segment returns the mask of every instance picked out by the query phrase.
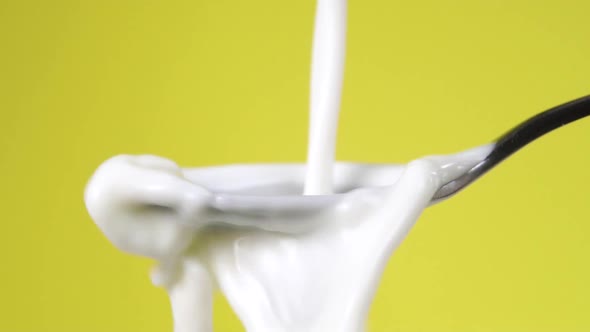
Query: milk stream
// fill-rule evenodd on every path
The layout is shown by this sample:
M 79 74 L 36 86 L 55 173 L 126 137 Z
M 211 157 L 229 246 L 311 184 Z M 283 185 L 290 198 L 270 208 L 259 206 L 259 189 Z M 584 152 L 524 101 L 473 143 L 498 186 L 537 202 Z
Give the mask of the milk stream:
M 316 13 L 312 57 L 310 93 L 310 122 L 307 163 L 307 172 L 305 186 L 305 194 L 311 195 L 328 194 L 332 193 L 333 170 L 336 142 L 338 121 L 341 99 L 345 56 L 347 5 L 347 0 L 318 0 Z
M 221 290 L 248 331 L 257 332 L 362 331 L 371 302 L 388 259 L 409 231 L 440 186 L 458 177 L 487 156 L 492 146 L 484 146 L 455 155 L 426 157 L 403 165 L 382 165 L 333 162 L 343 76 L 346 18 L 346 0 L 319 0 L 316 15 L 311 86 L 308 164 L 235 165 L 203 168 L 183 169 L 170 160 L 150 155 L 113 157 L 102 164 L 90 179 L 85 191 L 85 202 L 90 215 L 105 236 L 119 249 L 134 254 L 155 259 L 159 263 L 152 273 L 153 284 L 166 288 L 170 298 L 175 332 L 212 331 L 212 297 L 216 287 Z

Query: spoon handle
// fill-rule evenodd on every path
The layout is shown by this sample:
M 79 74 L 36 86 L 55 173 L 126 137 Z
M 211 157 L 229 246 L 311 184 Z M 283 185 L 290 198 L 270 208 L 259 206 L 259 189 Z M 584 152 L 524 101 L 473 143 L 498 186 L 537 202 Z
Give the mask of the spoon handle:
M 590 95 L 589 95 L 555 107 L 534 116 L 526 120 L 495 140 L 494 148 L 486 158 L 475 166 L 462 176 L 442 186 L 435 194 L 432 199 L 433 203 L 447 198 L 455 194 L 467 186 L 508 157 L 528 144 L 538 138 L 560 127 L 590 115 Z

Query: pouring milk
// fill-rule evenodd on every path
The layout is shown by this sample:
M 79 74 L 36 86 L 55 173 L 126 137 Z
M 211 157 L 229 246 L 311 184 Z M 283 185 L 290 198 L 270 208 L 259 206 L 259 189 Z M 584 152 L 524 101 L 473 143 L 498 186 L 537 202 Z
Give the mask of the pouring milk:
M 89 181 L 85 193 L 86 206 L 95 223 L 112 243 L 123 251 L 155 259 L 159 263 L 152 275 L 153 283 L 168 290 L 173 311 L 175 332 L 212 331 L 212 294 L 218 286 L 248 331 L 362 331 L 371 302 L 386 263 L 441 185 L 460 176 L 487 156 L 492 146 L 485 146 L 454 155 L 425 157 L 405 165 L 378 165 L 334 162 L 335 141 L 343 74 L 346 0 L 318 0 L 312 69 L 310 131 L 308 165 L 294 164 L 235 165 L 203 168 L 183 169 L 170 160 L 154 156 L 116 156 L 103 163 Z

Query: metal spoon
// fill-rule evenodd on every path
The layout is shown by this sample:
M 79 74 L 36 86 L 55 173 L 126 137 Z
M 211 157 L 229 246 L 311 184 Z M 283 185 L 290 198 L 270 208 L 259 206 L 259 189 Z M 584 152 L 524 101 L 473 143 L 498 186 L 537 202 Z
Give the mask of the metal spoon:
M 328 195 L 307 196 L 303 195 L 277 195 L 272 196 L 248 195 L 224 193 L 212 193 L 210 199 L 203 200 L 207 206 L 198 210 L 203 213 L 198 219 L 201 224 L 205 220 L 213 221 L 222 220 L 230 225 L 249 226 L 268 229 L 272 226 L 284 230 L 288 226 L 299 227 L 301 220 L 311 220 L 328 207 L 333 206 L 346 197 L 349 193 L 340 193 Z M 473 182 L 502 161 L 532 141 L 564 125 L 590 115 L 590 96 L 586 96 L 538 114 L 517 126 L 496 140 L 490 153 L 481 161 L 461 176 L 445 184 L 436 192 L 431 200 L 431 205 L 454 195 Z M 168 206 L 164 204 L 146 204 L 152 208 L 161 212 L 163 207 L 168 211 Z M 201 193 L 207 191 L 197 185 L 199 179 L 195 179 L 194 189 Z M 180 194 L 173 189 L 171 197 Z M 199 196 L 191 194 L 191 189 L 187 189 L 188 196 Z M 138 186 L 143 187 L 146 185 L 143 180 Z M 120 174 L 113 171 L 108 174 Z M 186 181 L 182 181 L 184 186 Z
M 473 167 L 463 175 L 445 184 L 436 192 L 431 200 L 431 204 L 437 203 L 454 195 L 466 187 L 502 161 L 532 141 L 560 127 L 577 120 L 590 115 L 590 95 L 589 95 L 545 111 L 530 118 L 497 139 L 493 144 L 493 148 L 487 157 Z M 309 196 L 300 195 L 282 196 L 255 196 L 224 194 L 218 194 L 211 204 L 209 211 L 218 220 L 228 219 L 245 220 L 253 224 L 259 223 L 263 220 L 280 218 L 299 222 L 301 215 L 311 216 L 343 199 L 346 194 L 340 194 Z
M 555 107 L 534 116 L 523 122 L 495 140 L 495 144 L 493 149 L 487 157 L 462 176 L 442 186 L 433 196 L 432 201 L 435 202 L 445 199 L 455 194 L 460 191 L 511 155 L 525 146 L 534 140 L 552 131 L 565 125 L 590 115 L 590 95 L 589 95 Z

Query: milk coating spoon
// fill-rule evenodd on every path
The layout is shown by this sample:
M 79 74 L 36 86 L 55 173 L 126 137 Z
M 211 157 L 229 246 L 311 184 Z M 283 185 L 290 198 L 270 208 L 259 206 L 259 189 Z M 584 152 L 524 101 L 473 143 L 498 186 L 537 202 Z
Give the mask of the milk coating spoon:
M 590 115 L 590 95 L 557 106 L 531 117 L 510 130 L 490 144 L 490 151 L 485 158 L 474 165 L 466 173 L 443 184 L 435 193 L 431 200 L 431 204 L 435 204 L 456 194 L 517 151 L 538 138 L 558 128 Z M 264 218 L 269 216 L 298 217 L 307 214 L 313 214 L 338 201 L 344 193 L 337 193 L 329 195 L 318 195 L 313 197 L 297 195 L 290 195 L 278 196 L 271 200 L 267 197 L 257 196 L 227 195 L 220 195 L 218 200 L 212 204 L 213 209 L 224 213 L 233 212 L 245 216 L 249 216 L 253 218 Z
M 489 153 L 483 160 L 479 162 L 463 175 L 444 184 L 434 195 L 431 201 L 432 204 L 437 203 L 456 194 L 520 149 L 544 135 L 558 128 L 590 115 L 590 94 L 552 108 L 536 115 L 524 121 L 495 140 Z M 266 210 L 264 211 L 296 210 L 300 213 L 307 209 L 317 209 L 326 204 L 330 204 L 340 194 L 336 193 L 332 195 L 326 195 L 324 201 L 318 197 L 312 198 L 298 195 L 289 197 L 285 196 L 278 199 L 271 205 L 265 204 L 266 198 L 259 200 L 255 197 L 247 197 L 248 212 Z M 235 204 L 247 198 L 233 195 L 229 200 Z M 260 203 L 266 206 L 256 206 Z M 312 200 L 316 204 L 309 204 Z M 218 207 L 222 209 L 226 207 Z
M 133 221 L 142 216 L 159 215 L 163 223 L 160 227 L 168 227 L 165 219 L 192 227 L 219 221 L 240 227 L 251 227 L 297 233 L 314 225 L 322 213 L 340 204 L 355 204 L 356 191 L 372 192 L 378 196 L 380 191 L 399 180 L 404 168 L 399 165 L 337 163 L 335 176 L 336 194 L 311 196 L 292 193 L 300 190 L 262 194 L 255 190 L 223 190 L 225 186 L 237 186 L 233 183 L 247 184 L 249 188 L 258 188 L 266 183 L 275 185 L 292 183 L 301 184 L 304 165 L 284 164 L 222 166 L 188 170 L 182 170 L 172 161 L 153 156 L 118 156 L 107 161 L 99 168 L 87 186 L 86 203 L 95 220 L 110 223 L 120 218 L 111 215 L 116 211 L 125 212 L 119 217 Z M 491 144 L 459 154 L 460 158 L 440 157 L 427 157 L 437 163 L 437 158 L 445 159 L 444 164 L 439 170 L 448 174 L 440 174 L 441 184 L 430 200 L 430 204 L 437 203 L 456 194 L 509 156 L 537 138 L 555 129 L 584 117 L 590 115 L 590 95 L 556 107 L 532 117 L 514 128 Z M 135 232 L 134 240 L 140 239 Z
M 497 139 L 494 144 L 492 150 L 488 156 L 460 177 L 443 185 L 435 194 L 431 201 L 436 202 L 445 199 L 457 193 L 508 157 L 536 139 L 556 129 L 575 121 L 590 115 L 590 95 L 589 95 L 555 107 L 534 116 L 521 123 Z

